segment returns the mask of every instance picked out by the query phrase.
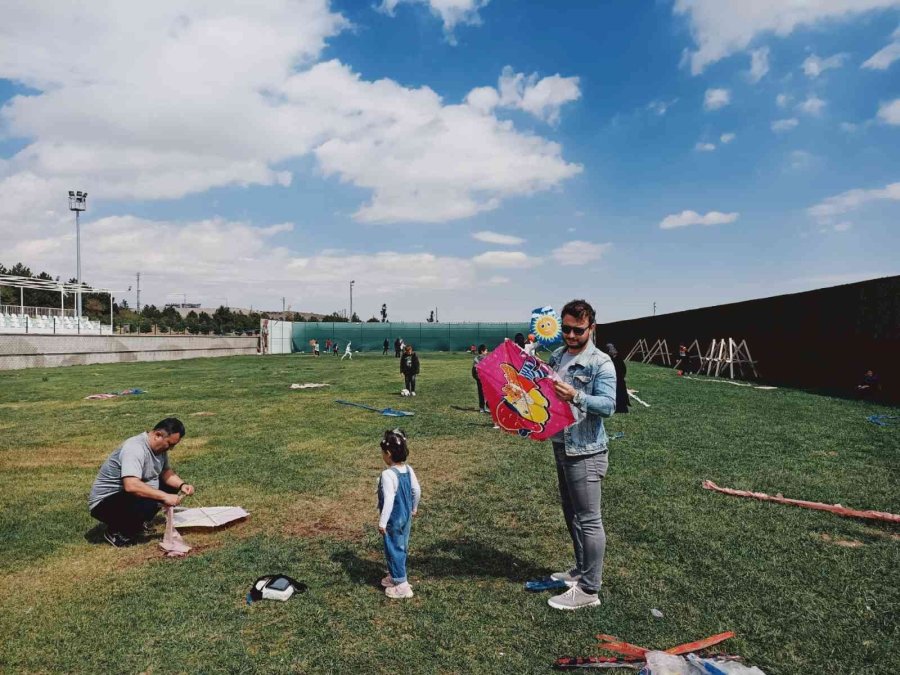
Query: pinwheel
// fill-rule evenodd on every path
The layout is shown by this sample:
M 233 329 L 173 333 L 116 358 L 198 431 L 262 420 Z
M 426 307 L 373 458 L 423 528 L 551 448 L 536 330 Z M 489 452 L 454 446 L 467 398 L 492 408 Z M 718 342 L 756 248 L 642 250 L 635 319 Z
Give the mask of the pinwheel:
M 537 342 L 544 347 L 549 347 L 559 342 L 562 335 L 560 318 L 552 307 L 547 306 L 532 310 L 530 333 L 534 335 Z

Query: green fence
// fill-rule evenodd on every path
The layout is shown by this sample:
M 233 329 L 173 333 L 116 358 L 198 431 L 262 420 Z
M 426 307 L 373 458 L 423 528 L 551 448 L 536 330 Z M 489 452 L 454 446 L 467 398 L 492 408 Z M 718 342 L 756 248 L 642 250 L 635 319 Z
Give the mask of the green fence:
M 389 351 L 393 353 L 395 339 L 399 337 L 407 344 L 412 344 L 417 351 L 465 351 L 472 345 L 486 344 L 491 350 L 507 337 L 511 339 L 518 333 L 528 334 L 531 325 L 526 322 L 512 323 L 343 323 L 293 322 L 292 327 L 293 351 L 310 351 L 310 340 L 316 339 L 323 350 L 327 339 L 337 342 L 342 352 L 348 340 L 352 342 L 352 349 L 367 352 L 382 351 L 385 338 L 390 343 Z

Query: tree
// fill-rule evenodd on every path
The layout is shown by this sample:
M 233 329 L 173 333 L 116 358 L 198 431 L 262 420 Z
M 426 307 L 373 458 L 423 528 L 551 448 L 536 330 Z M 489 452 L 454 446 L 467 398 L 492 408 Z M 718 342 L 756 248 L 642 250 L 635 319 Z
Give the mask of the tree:
M 381 322 L 387 322 L 387 307 L 386 303 L 383 303 L 381 309 L 380 313 L 381 315 Z
M 361 322 L 361 320 L 357 314 L 358 313 L 354 312 L 350 320 L 352 322 Z
M 371 318 L 367 320 L 367 323 L 378 323 L 380 322 L 378 318 L 374 316 L 371 317 Z

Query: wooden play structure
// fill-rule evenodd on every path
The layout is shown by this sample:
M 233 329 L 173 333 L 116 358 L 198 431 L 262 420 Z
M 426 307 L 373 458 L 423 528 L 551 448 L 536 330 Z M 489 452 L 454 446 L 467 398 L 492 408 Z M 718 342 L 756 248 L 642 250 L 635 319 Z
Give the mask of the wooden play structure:
M 745 368 L 750 370 L 755 378 L 759 378 L 756 368 L 756 363 L 752 358 L 746 340 L 742 339 L 738 344 L 732 337 L 719 339 L 713 339 L 705 356 L 701 356 L 699 373 L 714 377 L 726 376 L 730 379 L 734 379 L 737 368 L 739 378 L 745 375 Z

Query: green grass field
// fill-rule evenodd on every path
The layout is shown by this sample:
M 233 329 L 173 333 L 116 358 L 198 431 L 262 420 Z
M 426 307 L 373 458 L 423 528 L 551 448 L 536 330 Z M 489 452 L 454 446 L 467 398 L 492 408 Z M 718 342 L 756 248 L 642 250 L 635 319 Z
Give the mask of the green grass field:
M 630 364 L 629 383 L 652 408 L 635 407 L 607 424 L 626 436 L 613 442 L 603 498 L 608 547 L 601 607 L 568 614 L 547 607 L 547 594 L 526 594 L 523 581 L 569 566 L 572 552 L 559 510 L 550 444 L 520 440 L 492 429 L 488 417 L 452 407 L 475 408 L 476 396 L 468 356 L 423 354 L 418 398 L 403 399 L 396 359 L 359 355 L 352 361 L 306 356 L 246 357 L 0 372 L 0 670 L 7 672 L 334 672 L 497 673 L 545 672 L 559 655 L 597 655 L 595 633 L 611 633 L 636 644 L 662 648 L 730 629 L 738 635 L 723 647 L 771 673 L 900 673 L 900 531 L 896 527 L 710 493 L 699 487 L 705 477 L 727 486 L 898 513 L 900 427 L 875 427 L 865 416 L 890 409 L 783 389 L 769 391 L 684 380 L 668 369 Z M 216 533 L 185 532 L 195 551 L 182 560 L 162 559 L 155 541 L 120 551 L 98 542 L 99 532 L 86 509 L 86 496 L 100 463 L 121 441 L 171 414 L 184 420 L 189 435 L 170 457 L 181 476 L 197 485 L 196 505 L 241 505 L 251 512 L 249 520 Z M 411 460 L 423 485 L 423 500 L 411 539 L 410 577 L 417 595 L 410 601 L 389 601 L 377 586 L 384 569 L 375 511 L 375 483 L 381 468 L 378 440 L 393 419 L 332 403 L 335 397 L 415 411 L 403 424 L 410 436 Z M 284 572 L 309 584 L 309 592 L 288 602 L 245 605 L 244 596 L 256 576 Z M 82 400 L 87 394 L 135 386 L 149 390 L 144 396 L 102 401 Z M 329 382 L 325 390 L 288 390 L 291 382 Z

